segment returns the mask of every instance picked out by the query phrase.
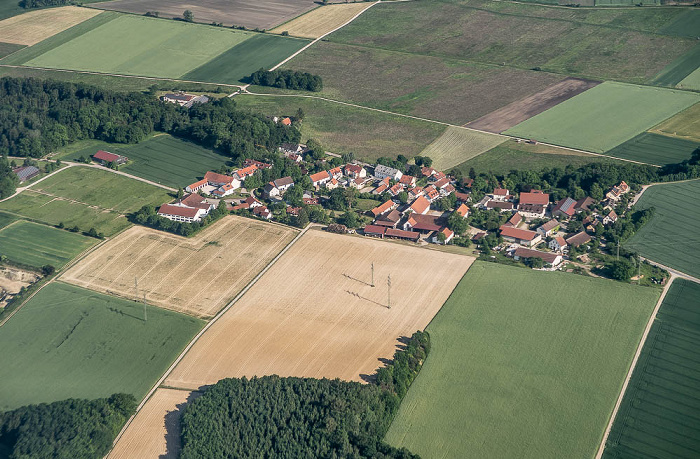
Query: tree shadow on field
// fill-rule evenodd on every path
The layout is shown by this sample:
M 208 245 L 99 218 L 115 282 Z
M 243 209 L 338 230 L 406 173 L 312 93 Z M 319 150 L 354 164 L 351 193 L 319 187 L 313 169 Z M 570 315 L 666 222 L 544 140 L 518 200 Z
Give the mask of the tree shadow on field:
M 395 345 L 396 351 L 405 350 L 411 338 L 407 336 L 401 336 L 397 338 L 397 342 Z M 377 380 L 377 371 L 370 375 L 366 374 L 359 374 L 360 378 L 365 382 L 371 384 L 376 384 Z M 380 357 L 376 360 L 382 364 L 376 369 L 384 368 L 392 364 L 394 360 L 392 355 L 392 358 Z
M 158 459 L 175 459 L 179 457 L 181 446 L 181 427 L 180 420 L 185 407 L 191 402 L 203 394 L 201 392 L 193 391 L 188 397 L 186 401 L 177 405 L 175 410 L 167 412 L 164 419 L 164 423 L 166 430 L 165 438 L 166 442 L 166 450 L 165 454 L 160 455 Z

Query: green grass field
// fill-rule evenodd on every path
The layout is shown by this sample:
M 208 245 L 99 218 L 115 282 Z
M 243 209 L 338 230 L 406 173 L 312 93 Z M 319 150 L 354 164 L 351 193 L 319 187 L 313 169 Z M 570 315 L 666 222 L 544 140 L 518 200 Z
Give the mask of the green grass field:
M 129 163 L 118 170 L 174 188 L 184 187 L 202 177 L 209 170 L 217 170 L 230 159 L 193 143 L 181 140 L 166 134 L 159 134 L 134 145 L 113 144 L 92 140 L 78 142 L 67 149 L 58 156 L 64 159 L 73 160 L 83 156 L 88 157 L 101 149 L 125 156 L 129 158 Z
M 700 91 L 700 67 L 699 67 L 691 73 L 686 77 L 678 83 L 677 87 L 683 89 L 689 89 L 693 90 Z M 697 56 L 700 60 L 700 51 Z
M 448 127 L 444 133 L 421 152 L 421 156 L 427 156 L 433 159 L 433 167 L 439 170 L 447 170 L 481 154 L 491 149 L 504 142 L 506 138 L 497 135 L 479 132 L 464 128 L 452 127 Z
M 3 351 L 0 355 L 0 410 L 10 410 L 24 405 L 74 398 L 100 398 L 119 392 L 132 394 L 140 400 L 203 325 L 204 321 L 149 305 L 145 322 L 143 304 L 104 295 L 55 281 L 41 290 L 3 326 L 0 341 Z
M 358 157 L 371 162 L 381 156 L 396 157 L 399 153 L 409 158 L 418 154 L 429 144 L 443 133 L 445 126 L 437 124 L 325 101 L 298 97 L 274 97 L 239 95 L 234 98 L 239 107 L 267 115 L 294 115 L 299 107 L 306 113 L 301 128 L 303 141 L 313 138 L 321 142 L 327 150 L 339 154 L 352 152 Z
M 9 214 L 3 213 L 0 212 L 0 229 L 4 228 L 11 224 L 12 223 L 18 219 L 14 216 Z
M 0 254 L 6 256 L 10 261 L 39 268 L 47 264 L 60 268 L 86 249 L 95 244 L 97 240 L 83 235 L 27 221 L 20 221 L 5 227 L 0 230 Z
M 614 423 L 603 455 L 603 459 L 619 459 L 635 457 L 680 458 L 697 458 L 700 454 L 700 419 L 697 415 L 700 396 L 700 362 L 697 357 L 700 352 L 700 311 L 697 306 L 700 302 L 700 285 L 684 279 L 675 279 L 660 308 L 638 361 Z
M 603 153 L 626 141 L 699 101 L 700 95 L 681 91 L 611 82 L 605 82 L 507 130 L 506 134 L 524 138 L 532 138 L 543 142 L 595 152 Z
M 594 456 L 647 321 L 659 296 L 659 290 L 559 272 L 544 272 L 476 261 L 471 267 L 443 307 L 427 328 L 431 336 L 432 350 L 421 371 L 402 403 L 385 439 L 391 446 L 404 447 L 424 458 L 470 457 L 497 458 L 581 458 Z
M 639 252 L 642 256 L 696 277 L 700 277 L 700 265 L 697 260 L 700 255 L 700 236 L 698 229 L 700 222 L 700 206 L 698 206 L 698 196 L 700 196 L 700 180 L 677 183 L 656 185 L 647 189 L 635 206 L 636 209 L 645 209 L 653 207 L 655 211 L 653 218 L 640 229 L 625 245 L 629 249 Z
M 696 45 L 695 47 L 666 66 L 651 82 L 657 85 L 672 87 L 677 87 L 683 89 L 696 89 L 700 90 L 698 86 L 693 87 L 693 74 L 700 65 L 700 45 Z
M 685 139 L 681 138 L 645 132 L 622 144 L 607 152 L 611 156 L 657 165 L 674 164 L 689 159 L 694 151 L 700 147 L 700 142 Z
M 700 142 L 700 102 L 668 119 L 651 129 L 650 132 L 657 132 L 672 136 L 676 136 Z
M 129 226 L 125 214 L 136 211 L 144 205 L 159 205 L 172 199 L 165 190 L 122 176 L 94 168 L 75 166 L 63 170 L 7 201 L 0 203 L 0 209 L 16 215 L 38 220 L 53 225 L 63 222 L 67 227 L 78 226 L 83 232 L 93 227 L 109 236 Z
M 24 45 L 16 45 L 18 44 L 0 42 L 0 58 L 2 58 L 19 50 L 25 47 Z
M 177 78 L 207 62 L 232 47 L 253 36 L 254 33 L 174 21 L 170 21 L 131 15 L 119 15 L 116 18 L 36 57 L 26 62 L 26 65 L 53 68 L 65 68 L 122 74 Z
M 683 14 L 679 14 L 674 20 L 659 30 L 660 33 L 671 35 L 683 36 L 692 38 L 696 38 L 700 29 L 700 11 L 691 9 L 683 11 Z
M 180 78 L 190 81 L 199 81 L 220 83 L 237 84 L 244 78 L 261 68 L 269 68 L 273 67 L 309 43 L 307 40 L 270 35 L 256 34 L 255 36 L 237 45 L 208 62 L 184 75 Z
M 427 2 L 387 2 L 373 7 L 350 24 L 329 37 L 330 41 L 416 54 L 467 60 L 501 66 L 505 65 L 522 69 L 538 68 L 557 73 L 599 79 L 612 79 L 638 83 L 648 82 L 670 63 L 690 50 L 696 43 L 695 38 L 661 35 L 656 32 L 691 10 L 687 8 L 657 9 L 636 8 L 591 10 L 584 8 L 577 9 L 551 8 L 537 5 L 483 0 L 458 1 L 450 0 L 434 0 Z
M 499 175 L 506 175 L 512 170 L 530 170 L 537 171 L 556 167 L 562 169 L 568 166 L 579 167 L 593 162 L 618 163 L 620 161 L 604 157 L 576 152 L 555 147 L 541 145 L 534 145 L 511 141 L 501 144 L 492 149 L 473 158 L 455 167 L 466 175 L 473 166 L 477 173 L 485 172 L 492 172 Z

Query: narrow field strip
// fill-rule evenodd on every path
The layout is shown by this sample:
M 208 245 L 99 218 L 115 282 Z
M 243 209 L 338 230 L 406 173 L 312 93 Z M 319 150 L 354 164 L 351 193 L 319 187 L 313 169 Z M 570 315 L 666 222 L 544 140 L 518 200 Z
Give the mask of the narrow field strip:
M 485 133 L 457 127 L 448 127 L 443 134 L 424 149 L 420 154 L 422 156 L 427 156 L 433 159 L 433 166 L 438 170 L 448 170 L 483 153 L 504 142 L 506 138 L 498 135 Z
M 371 3 L 357 2 L 359 3 L 353 3 L 326 5 L 314 9 L 307 13 L 277 27 L 271 30 L 270 33 L 281 33 L 286 32 L 292 36 L 315 39 L 325 35 L 346 23 L 355 16 L 371 6 Z

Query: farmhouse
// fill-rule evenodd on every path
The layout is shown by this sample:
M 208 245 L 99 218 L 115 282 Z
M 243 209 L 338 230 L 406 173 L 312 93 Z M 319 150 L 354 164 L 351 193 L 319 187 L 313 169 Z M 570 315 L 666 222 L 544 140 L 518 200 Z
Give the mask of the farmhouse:
M 567 239 L 566 238 L 566 243 L 572 247 L 577 247 L 581 245 L 585 244 L 591 241 L 591 236 L 586 233 L 582 231 Z
M 367 175 L 366 169 L 363 166 L 354 164 L 347 164 L 345 167 L 345 175 L 351 178 L 356 179 L 361 178 L 365 178 Z
M 317 173 L 309 175 L 313 186 L 318 190 L 322 186 L 326 184 L 331 178 L 330 174 L 326 171 L 322 171 Z
M 414 214 L 426 214 L 430 208 L 430 203 L 424 196 L 420 196 L 412 202 L 408 210 L 409 210 Z
M 507 201 L 498 201 L 490 199 L 485 202 L 484 207 L 486 210 L 490 210 L 495 209 L 501 212 L 506 211 L 511 211 L 515 210 L 514 203 Z
M 546 212 L 546 205 L 525 203 L 526 204 L 520 203 L 518 206 L 518 210 L 526 219 L 543 218 Z
M 430 233 L 428 232 L 439 231 L 444 227 L 438 223 L 439 217 L 429 215 L 411 214 L 403 225 L 403 229 L 407 231 L 416 231 Z
M 519 204 L 530 204 L 541 205 L 546 207 L 549 203 L 549 194 L 544 193 L 540 190 L 532 190 L 534 191 L 520 193 L 519 200 Z
M 543 224 L 537 228 L 537 232 L 541 234 L 543 238 L 544 237 L 548 237 L 552 235 L 560 226 L 559 221 L 553 219 Z
M 556 236 L 549 242 L 548 247 L 552 250 L 560 253 L 564 251 L 568 245 L 563 237 L 559 236 Z
M 264 196 L 269 199 L 269 198 L 278 197 L 282 196 L 288 189 L 294 185 L 293 179 L 289 176 L 287 176 L 270 182 L 264 187 L 263 192 Z
M 103 150 L 100 150 L 92 156 L 94 160 L 102 165 L 106 165 L 110 163 L 118 164 L 118 165 L 126 163 L 129 159 L 127 157 L 111 153 Z
M 173 204 L 165 204 L 161 205 L 158 211 L 158 215 L 169 219 L 173 221 L 189 223 L 199 221 L 215 207 L 206 201 L 206 199 L 196 194 L 190 194 Z
M 193 104 L 198 103 L 206 103 L 210 100 L 208 97 L 203 95 L 199 96 L 190 94 L 180 93 L 169 93 L 162 96 L 161 99 L 165 102 L 174 103 L 182 107 L 190 108 Z
M 394 208 L 397 205 L 391 200 L 387 200 L 387 201 L 371 210 L 371 211 L 375 218 L 380 215 Z
M 553 217 L 568 218 L 572 216 L 577 212 L 575 207 L 577 202 L 573 198 L 567 197 L 557 202 L 553 208 L 551 212 Z
M 13 171 L 18 178 L 20 183 L 24 182 L 38 175 L 39 175 L 40 171 L 37 167 L 33 166 L 24 166 L 18 167 L 13 169 Z
M 525 246 L 530 247 L 537 245 L 541 241 L 542 237 L 538 232 L 516 228 L 509 226 L 503 225 L 500 227 L 501 235 L 504 240 Z
M 400 170 L 379 164 L 375 167 L 374 174 L 376 178 L 381 180 L 387 178 L 397 181 L 400 180 L 403 174 Z
M 379 215 L 376 219 L 374 223 L 375 225 L 387 227 L 396 228 L 396 227 L 401 219 L 401 214 L 395 209 L 390 211 Z
M 515 251 L 513 255 L 514 260 L 518 261 L 518 260 L 530 258 L 537 258 L 542 259 L 544 263 L 551 266 L 556 268 L 557 266 L 561 264 L 563 260 L 561 255 L 552 253 L 548 253 L 519 247 Z

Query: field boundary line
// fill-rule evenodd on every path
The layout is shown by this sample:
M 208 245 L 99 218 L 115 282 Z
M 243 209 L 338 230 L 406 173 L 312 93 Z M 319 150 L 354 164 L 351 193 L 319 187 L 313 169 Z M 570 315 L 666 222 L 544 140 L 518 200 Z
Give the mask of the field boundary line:
M 649 333 L 655 321 L 658 312 L 672 284 L 677 276 L 675 273 L 671 272 L 669 279 L 664 288 L 647 323 L 646 327 L 640 341 L 618 397 L 614 408 L 606 427 L 604 434 L 595 457 L 597 459 L 601 459 L 614 422 L 622 402 L 633 373 L 636 366 Z
M 295 57 L 313 45 L 327 36 L 339 30 L 349 24 L 366 11 L 373 6 L 382 2 L 379 0 L 378 1 L 371 3 L 365 8 L 341 25 L 315 39 L 270 69 L 270 71 L 275 70 Z M 244 85 L 243 89 L 247 88 L 248 85 Z
M 172 372 L 189 351 L 204 334 L 208 330 L 250 290 L 257 282 L 308 230 L 316 225 L 310 224 L 303 229 L 261 270 L 231 301 L 212 318 L 188 344 L 176 359 L 146 395 L 137 407 L 136 411 L 128 420 L 115 438 L 109 452 L 103 457 L 107 458 L 130 425 L 143 407 L 156 391 Z M 182 389 L 175 386 L 167 388 L 176 389 Z

